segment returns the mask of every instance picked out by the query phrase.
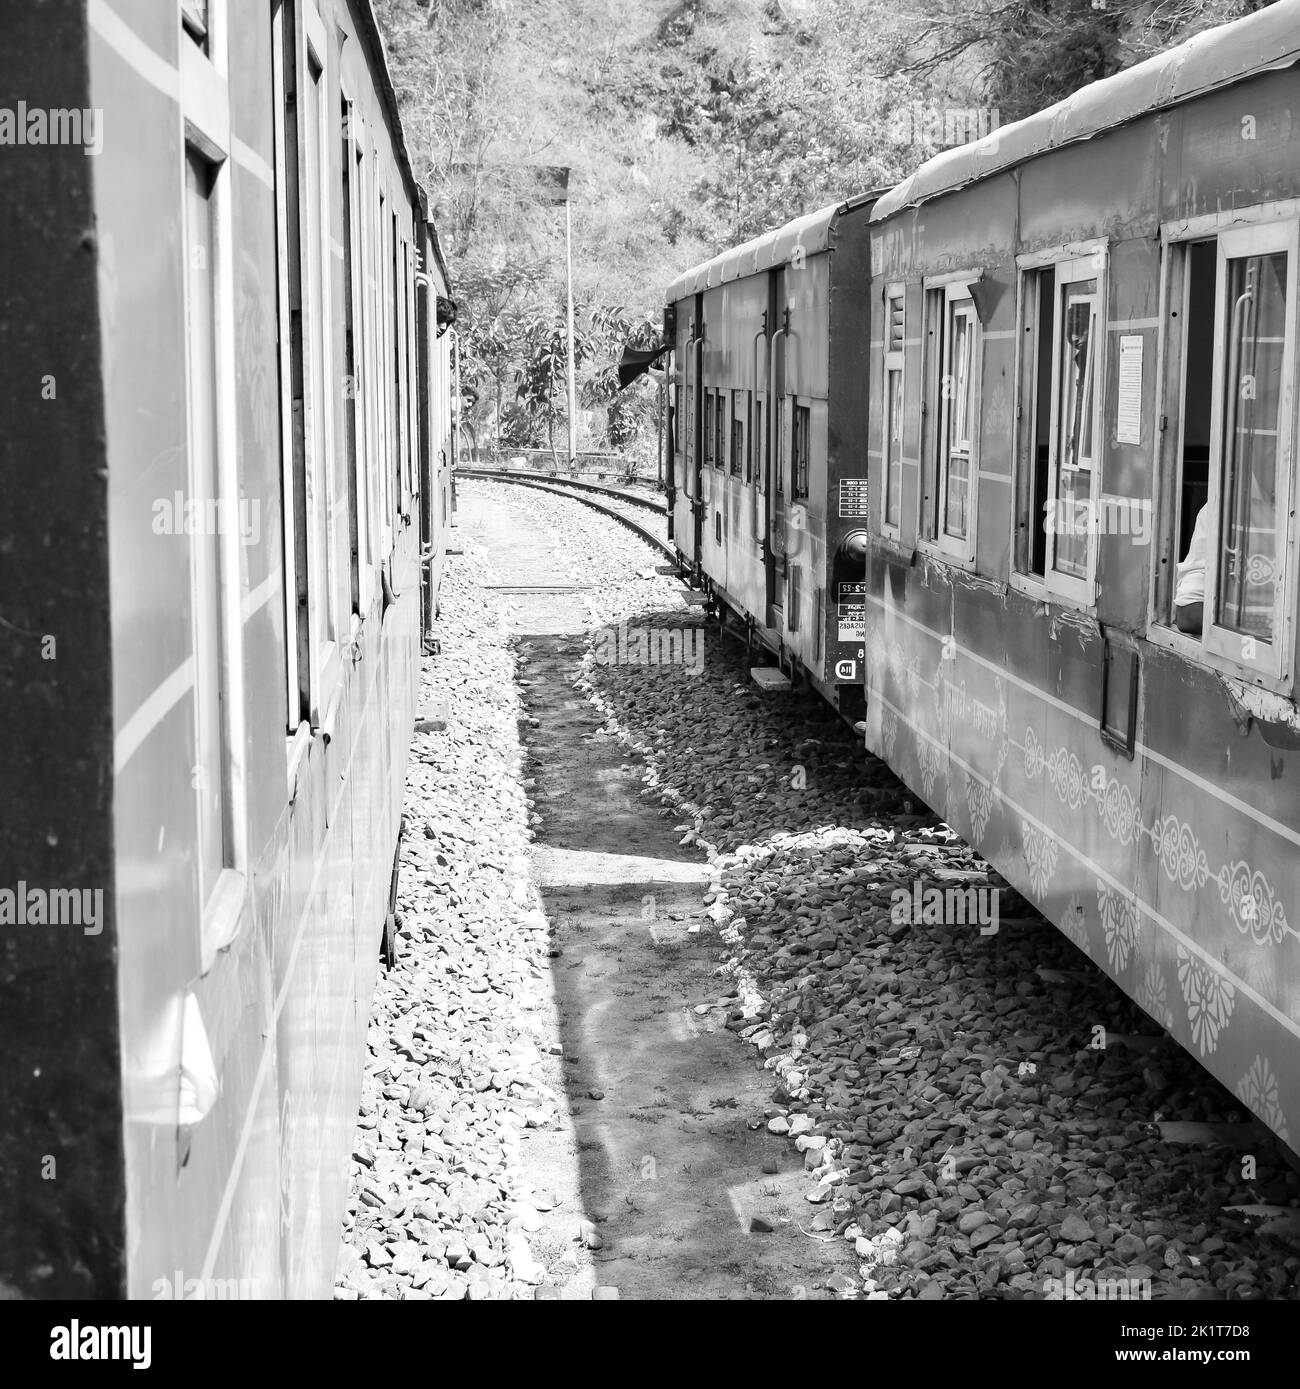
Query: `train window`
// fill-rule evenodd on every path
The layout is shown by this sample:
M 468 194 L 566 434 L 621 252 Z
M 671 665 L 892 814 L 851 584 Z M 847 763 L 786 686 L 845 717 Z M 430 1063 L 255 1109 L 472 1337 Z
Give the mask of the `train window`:
M 744 457 L 744 481 L 753 483 L 758 492 L 764 491 L 764 481 L 762 481 L 762 400 L 755 400 L 750 410 L 750 417 L 753 422 L 750 426 L 749 449 Z
M 1021 258 L 1018 432 L 1017 436 L 1015 570 L 1064 600 L 1089 607 L 1094 600 L 1093 580 L 1096 558 L 1096 526 L 1093 519 L 1101 489 L 1105 319 L 1107 251 L 1102 241 L 1089 254 L 1054 260 L 1051 253 Z
M 926 291 L 927 367 L 927 444 L 923 483 L 922 536 L 943 553 L 966 563 L 973 563 L 975 526 L 974 512 L 980 380 L 981 330 L 967 280 L 954 280 Z
M 1099 268 L 1092 257 L 1057 265 L 1053 309 L 1053 373 L 1045 554 L 1045 575 L 1049 586 L 1073 591 L 1073 595 L 1090 602 L 1092 566 L 1095 560 L 1095 529 L 1090 518 L 1100 487 L 1102 313 Z
M 745 455 L 746 431 L 745 427 L 747 408 L 746 401 L 748 393 L 736 389 L 732 394 L 732 414 L 730 460 L 730 474 L 738 477 L 747 476 L 747 471 Z
M 324 722 L 328 697 L 337 677 L 338 589 L 331 469 L 332 395 L 327 361 L 331 337 L 327 320 L 329 291 L 326 268 L 328 211 L 325 85 L 323 59 L 308 38 L 302 90 L 302 150 L 305 173 L 302 224 L 306 242 L 307 381 L 305 431 L 307 476 L 308 535 L 307 539 L 308 621 L 311 638 L 311 707 L 313 724 Z
M 1046 571 L 1047 505 L 1051 435 L 1051 390 L 1054 335 L 1055 268 L 1050 265 L 1026 272 L 1022 279 L 1022 320 L 1021 395 L 1026 404 L 1021 414 L 1017 479 L 1016 568 L 1043 580 Z
M 1292 417 L 1289 406 L 1294 374 L 1297 223 L 1275 222 L 1227 229 L 1215 238 L 1176 243 L 1171 249 L 1172 302 L 1182 307 L 1181 331 L 1170 335 L 1169 352 L 1181 407 L 1174 441 L 1172 486 L 1166 486 L 1161 549 L 1165 573 L 1157 587 L 1162 619 L 1211 654 L 1256 676 L 1289 684 L 1290 628 L 1288 559 L 1294 538 L 1290 521 Z
M 365 488 L 365 435 L 364 400 L 360 385 L 362 368 L 360 344 L 363 328 L 363 315 L 357 312 L 360 253 L 359 213 L 353 185 L 363 186 L 360 152 L 355 149 L 352 131 L 353 105 L 344 95 L 341 101 L 341 183 L 343 218 L 342 299 L 344 322 L 344 401 L 348 481 L 352 502 L 350 521 L 350 575 L 352 612 L 363 615 L 367 595 L 363 593 L 362 578 L 369 564 Z
M 793 412 L 792 465 L 793 487 L 793 499 L 803 499 L 809 497 L 809 481 L 811 442 L 811 407 L 795 404 Z
M 233 864 L 229 796 L 230 741 L 226 713 L 229 697 L 224 636 L 223 561 L 220 531 L 216 524 L 223 496 L 218 455 L 218 388 L 215 332 L 218 315 L 214 255 L 217 243 L 213 191 L 215 169 L 194 150 L 187 148 L 185 178 L 186 297 L 190 488 L 197 515 L 213 517 L 213 526 L 199 525 L 190 537 L 194 666 L 196 763 L 190 780 L 196 789 L 200 902 L 206 912 L 222 873 Z
M 239 498 L 239 468 L 236 443 L 236 374 L 231 247 L 230 128 L 224 5 L 215 0 L 203 10 L 205 44 L 182 43 L 181 101 L 186 133 L 181 199 L 184 264 L 184 371 L 189 493 L 198 525 L 186 528 L 190 549 L 195 764 L 188 773 L 195 800 L 195 846 L 199 911 L 200 970 L 205 973 L 238 929 L 246 885 L 247 833 L 242 768 L 244 740 L 241 601 L 243 533 L 227 516 Z
M 785 458 L 786 448 L 785 423 L 787 416 L 787 405 L 784 397 L 777 395 L 775 399 L 775 418 L 773 424 L 773 451 L 775 455 L 772 465 L 776 484 L 775 490 L 778 495 L 785 495 Z
M 208 0 L 180 0 L 181 19 L 184 32 L 196 44 L 205 55 L 209 52 L 208 41 L 209 29 Z
M 713 390 L 706 389 L 704 395 L 704 436 L 703 463 L 706 467 L 714 465 L 713 449 L 714 445 L 714 420 L 715 400 Z
M 726 433 L 728 413 L 728 392 L 718 391 L 715 399 L 714 422 L 715 434 L 713 452 L 713 460 L 715 467 L 722 471 L 726 471 L 727 465 Z
M 403 249 L 400 239 L 397 212 L 391 213 L 391 234 L 390 296 L 392 329 L 391 344 L 391 417 L 393 421 L 391 471 L 393 492 L 392 505 L 394 513 L 404 512 L 403 476 L 406 440 L 403 375 L 404 341 L 403 282 L 401 263 Z
M 896 538 L 900 535 L 903 443 L 905 305 L 905 294 L 902 286 L 890 288 L 885 295 L 886 322 L 884 392 L 882 419 L 884 427 L 884 467 L 882 509 L 882 531 Z

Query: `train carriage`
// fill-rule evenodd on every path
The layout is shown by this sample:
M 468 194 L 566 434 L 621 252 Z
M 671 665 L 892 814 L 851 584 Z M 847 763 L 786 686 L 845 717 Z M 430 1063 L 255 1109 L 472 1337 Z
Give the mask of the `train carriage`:
M 697 578 L 850 718 L 861 706 L 837 672 L 863 678 L 865 742 L 1293 1150 L 1300 1144 L 1300 718 L 1296 703 L 1296 343 L 1300 184 L 1293 125 L 1300 4 L 1283 0 L 930 161 L 893 190 L 803 218 L 679 277 L 667 294 L 675 362 L 674 536 Z M 826 614 L 821 650 L 795 617 L 795 595 Z M 801 412 L 808 410 L 809 496 L 800 495 Z M 757 426 L 738 432 L 752 399 Z M 757 440 L 753 483 L 743 458 Z
M 365 0 L 93 0 L 8 14 L 0 90 L 24 93 L 24 113 L 77 111 L 97 147 L 29 140 L 0 159 L 6 396 L 14 405 L 0 449 L 6 516 L 0 547 L 0 686 L 8 719 L 0 804 L 0 1020 L 4 1041 L 0 1285 L 19 1296 L 324 1296 L 332 1285 L 369 1010 L 394 866 L 421 647 L 433 614 L 450 510 L 449 283 L 423 192 L 412 175 L 374 15 Z M 102 901 L 92 926 L 69 923 L 67 907 Z
M 867 588 L 867 743 L 1287 1144 L 1300 1144 L 1300 721 L 1295 706 L 1295 332 L 1300 173 L 1293 130 L 1299 42 L 1295 4 L 1280 4 L 1079 92 L 1057 106 L 932 161 L 877 203 L 871 217 L 873 300 L 883 330 L 872 334 L 871 509 Z M 1194 574 L 1197 520 L 1203 532 L 1204 612 L 1198 620 L 1178 583 Z
M 806 216 L 683 274 L 668 290 L 670 339 L 674 342 L 674 431 L 669 503 L 677 552 L 713 596 L 742 619 L 754 641 L 775 653 L 781 666 L 801 675 L 849 717 L 860 714 L 862 589 L 866 506 L 866 395 L 856 388 L 867 368 L 868 215 L 874 194 Z

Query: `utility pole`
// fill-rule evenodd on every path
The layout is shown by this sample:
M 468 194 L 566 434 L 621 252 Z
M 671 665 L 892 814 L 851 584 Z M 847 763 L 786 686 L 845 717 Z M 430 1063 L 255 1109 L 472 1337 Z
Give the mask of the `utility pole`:
M 568 451 L 570 467 L 576 471 L 576 415 L 574 349 L 574 320 L 572 252 L 571 205 L 568 193 L 566 178 L 565 200 L 566 218 L 567 315 L 567 388 L 568 410 Z

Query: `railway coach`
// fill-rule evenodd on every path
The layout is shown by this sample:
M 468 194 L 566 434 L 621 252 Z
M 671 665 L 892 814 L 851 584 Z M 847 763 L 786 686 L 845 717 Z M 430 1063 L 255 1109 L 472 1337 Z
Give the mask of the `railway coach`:
M 668 289 L 667 338 L 674 346 L 672 454 L 668 493 L 672 538 L 683 563 L 717 600 L 742 616 L 750 640 L 774 653 L 781 667 L 805 679 L 851 720 L 860 717 L 862 684 L 863 570 L 866 550 L 867 482 L 862 446 L 867 427 L 868 340 L 861 330 L 869 315 L 869 215 L 874 193 L 809 215 L 686 272 Z
M 768 465 L 826 539 L 814 572 L 830 595 L 841 545 L 859 564 L 865 742 L 1294 1151 L 1300 1146 L 1300 723 L 1296 700 L 1296 354 L 1300 176 L 1294 125 L 1300 5 L 1282 0 L 932 161 L 884 195 L 817 214 L 682 277 L 668 293 L 678 383 L 675 521 L 679 553 L 754 625 L 777 637 L 826 693 L 826 669 L 753 577 L 765 552 L 732 496 L 736 392 L 754 392 L 771 438 Z M 805 383 L 770 341 L 791 326 L 808 341 L 792 247 L 804 244 L 807 265 L 828 258 L 827 362 Z M 744 297 L 754 259 L 777 261 L 751 306 Z M 778 556 L 782 503 L 755 504 Z M 864 500 L 847 536 L 842 518 L 846 483 Z M 791 604 L 792 556 L 775 561 Z
M 0 1025 L 5 1063 L 0 1081 L 0 1292 L 10 1296 L 321 1296 L 332 1288 L 372 990 L 390 895 L 421 651 L 433 615 L 450 511 L 449 281 L 423 192 L 412 174 L 379 33 L 365 0 L 87 0 L 12 9 L 0 58 L 0 92 L 21 94 L 25 137 L 0 150 L 0 315 L 7 422 L 0 444 L 0 697 L 7 723 L 0 763 Z

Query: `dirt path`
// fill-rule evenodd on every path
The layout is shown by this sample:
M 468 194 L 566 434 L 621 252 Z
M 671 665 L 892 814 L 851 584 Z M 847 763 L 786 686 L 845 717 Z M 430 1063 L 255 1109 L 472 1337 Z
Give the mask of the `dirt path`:
M 600 729 L 600 717 L 572 683 L 585 649 L 582 592 L 560 570 L 550 545 L 514 508 L 491 508 L 470 498 L 461 504 L 460 527 L 484 546 L 517 605 L 521 685 L 530 722 L 523 732 L 539 823 L 533 854 L 534 877 L 554 940 L 551 983 L 559 1049 L 551 1082 L 562 1098 L 560 1127 L 530 1131 L 526 1160 L 533 1183 L 557 1198 L 529 1243 L 550 1272 L 551 1296 L 590 1297 L 596 1287 L 615 1288 L 623 1298 L 818 1298 L 829 1274 L 856 1271 L 846 1242 L 809 1237 L 802 1156 L 766 1130 L 775 1076 L 756 1067 L 753 1052 L 723 1027 L 723 1000 L 734 1007 L 731 982 L 714 974 L 725 953 L 703 903 L 710 877 L 698 848 L 681 848 L 674 819 L 661 816 L 657 800 L 641 796 L 643 765 Z

